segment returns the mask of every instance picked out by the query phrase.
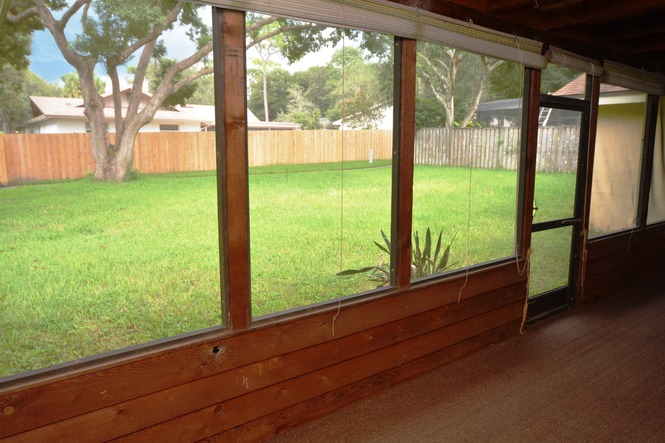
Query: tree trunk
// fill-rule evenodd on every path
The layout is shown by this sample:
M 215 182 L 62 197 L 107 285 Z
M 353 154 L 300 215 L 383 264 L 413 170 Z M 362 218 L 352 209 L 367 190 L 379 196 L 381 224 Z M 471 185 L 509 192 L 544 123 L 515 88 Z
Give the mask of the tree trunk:
M 264 109 L 265 121 L 268 122 L 270 121 L 269 114 L 268 98 L 267 91 L 267 75 L 264 71 L 263 76 L 263 89 L 264 105 Z
M 92 131 L 93 139 L 92 138 L 93 152 L 96 163 L 96 168 L 94 176 L 94 180 L 107 181 L 124 181 L 129 179 L 133 164 L 135 140 L 141 126 L 134 125 L 130 125 L 116 138 L 115 143 L 110 143 L 104 122 L 100 131 Z

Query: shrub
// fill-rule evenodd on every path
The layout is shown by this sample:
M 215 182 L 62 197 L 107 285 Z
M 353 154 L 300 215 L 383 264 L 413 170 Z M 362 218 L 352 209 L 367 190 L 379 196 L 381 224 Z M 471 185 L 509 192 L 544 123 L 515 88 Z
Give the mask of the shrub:
M 444 272 L 453 265 L 449 263 L 451 246 L 456 237 L 456 233 L 442 252 L 442 244 L 443 228 L 440 232 L 435 247 L 432 249 L 432 236 L 429 226 L 426 231 L 424 242 L 421 249 L 421 243 L 418 231 L 414 232 L 414 241 L 411 253 L 411 278 L 416 279 Z M 350 269 L 342 271 L 336 274 L 340 276 L 352 275 L 362 273 L 367 273 L 368 280 L 374 282 L 378 283 L 377 288 L 383 287 L 389 285 L 391 281 L 390 264 L 382 261 L 380 265 L 364 267 L 360 269 Z M 374 244 L 382 251 L 390 256 L 391 247 L 391 243 L 384 231 L 380 231 L 385 244 L 374 241 Z

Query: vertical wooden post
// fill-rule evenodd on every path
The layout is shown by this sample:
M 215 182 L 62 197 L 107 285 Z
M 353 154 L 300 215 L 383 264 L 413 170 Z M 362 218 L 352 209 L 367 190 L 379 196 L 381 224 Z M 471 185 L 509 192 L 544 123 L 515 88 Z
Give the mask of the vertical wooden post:
M 639 201 L 638 205 L 637 224 L 641 229 L 645 229 L 647 225 L 649 200 L 652 179 L 655 143 L 659 107 L 660 97 L 655 95 L 647 95 L 647 104 L 642 159 Z
M 577 253 L 579 258 L 578 265 L 576 286 L 576 293 L 577 295 L 575 304 L 579 306 L 584 303 L 585 297 L 584 285 L 586 273 L 586 248 L 588 240 L 588 234 L 590 215 L 590 209 L 595 152 L 595 145 L 597 128 L 600 88 L 600 77 L 593 76 L 591 82 L 591 88 L 585 93 L 590 103 L 588 145 L 587 153 L 583 203 L 581 214 L 581 228 L 582 236 Z
M 246 329 L 251 321 L 249 234 L 249 197 L 247 139 L 245 30 L 245 13 L 236 11 L 213 8 L 214 67 L 215 83 L 216 145 L 220 259 L 220 268 L 222 291 L 222 308 L 224 323 L 233 329 Z
M 520 183 L 521 188 L 518 211 L 518 216 L 521 218 L 518 231 L 519 249 L 517 253 L 522 259 L 526 259 L 531 246 L 531 236 L 533 217 L 533 210 L 538 138 L 539 126 L 538 122 L 539 112 L 541 70 L 527 69 L 525 89 L 525 97 L 527 101 L 524 105 L 521 148 Z
M 395 37 L 395 73 L 393 143 L 393 182 L 392 215 L 393 219 L 391 239 L 393 247 L 391 259 L 394 283 L 399 288 L 406 288 L 410 286 L 411 268 L 411 246 L 414 156 L 415 124 L 416 58 L 416 40 Z

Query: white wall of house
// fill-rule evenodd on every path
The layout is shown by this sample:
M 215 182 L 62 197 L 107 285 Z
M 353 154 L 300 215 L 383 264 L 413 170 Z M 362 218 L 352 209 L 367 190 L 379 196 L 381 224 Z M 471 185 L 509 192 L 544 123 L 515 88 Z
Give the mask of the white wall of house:
M 142 128 L 140 132 L 162 132 L 160 125 L 178 125 L 178 132 L 199 132 L 201 128 L 200 127 L 200 122 L 194 121 L 182 121 L 178 122 L 174 121 L 153 121 Z
M 26 132 L 31 133 L 83 133 L 88 132 L 86 128 L 86 122 L 78 120 L 58 119 L 52 119 L 36 124 L 30 125 L 26 128 Z M 140 132 L 162 132 L 160 125 L 177 125 L 179 132 L 200 132 L 200 123 L 196 121 L 182 121 L 178 122 L 174 121 L 158 122 L 153 121 L 142 128 Z M 115 125 L 111 122 L 107 122 L 109 132 L 115 132 Z

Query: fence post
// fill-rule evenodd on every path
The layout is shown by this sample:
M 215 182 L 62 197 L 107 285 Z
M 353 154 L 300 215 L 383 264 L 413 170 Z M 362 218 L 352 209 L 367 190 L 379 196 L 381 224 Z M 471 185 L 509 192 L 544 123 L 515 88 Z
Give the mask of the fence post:
M 5 151 L 4 136 L 0 136 L 0 185 L 9 185 L 9 180 L 7 163 Z

